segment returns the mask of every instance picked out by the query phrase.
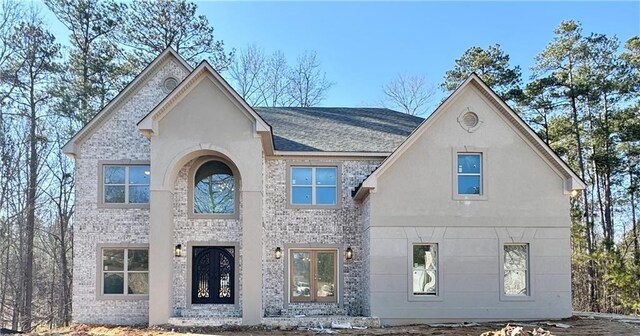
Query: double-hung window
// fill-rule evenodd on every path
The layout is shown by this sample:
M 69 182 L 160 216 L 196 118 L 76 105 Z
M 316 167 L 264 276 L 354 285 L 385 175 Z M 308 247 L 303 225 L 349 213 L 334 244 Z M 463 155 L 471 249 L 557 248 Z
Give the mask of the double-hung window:
M 149 187 L 150 181 L 150 165 L 104 165 L 102 173 L 103 175 L 103 190 L 102 202 L 105 204 L 148 204 L 150 191 Z
M 437 244 L 415 244 L 413 247 L 413 295 L 438 295 L 438 261 Z
M 116 295 L 124 296 L 135 295 L 148 295 L 148 291 L 149 287 L 148 282 L 148 249 L 144 248 L 103 248 L 101 251 L 102 256 L 101 261 L 101 294 L 105 296 Z
M 291 205 L 309 205 L 330 206 L 337 205 L 338 200 L 337 167 L 318 166 L 320 167 L 291 167 L 290 194 Z
M 291 302 L 336 302 L 337 294 L 337 254 L 336 250 L 291 249 L 290 254 L 290 292 Z
M 457 177 L 457 194 L 462 196 L 473 195 L 483 195 L 482 174 L 483 174 L 482 165 L 482 153 L 468 153 L 457 153 L 456 167 Z
M 529 295 L 529 244 L 506 244 L 504 247 L 504 281 L 503 286 L 505 295 L 521 296 L 525 296 Z

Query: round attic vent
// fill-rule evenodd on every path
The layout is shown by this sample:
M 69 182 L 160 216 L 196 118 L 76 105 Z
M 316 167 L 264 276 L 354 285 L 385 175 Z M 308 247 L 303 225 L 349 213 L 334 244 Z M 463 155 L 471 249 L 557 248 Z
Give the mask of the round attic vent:
M 162 87 L 165 92 L 168 93 L 172 91 L 176 88 L 178 84 L 178 80 L 176 78 L 172 77 L 167 77 L 163 82 Z
M 479 121 L 479 120 L 478 116 L 474 113 L 472 112 L 468 112 L 463 115 L 462 122 L 463 126 L 467 128 L 472 128 L 477 126 Z
M 475 113 L 471 107 L 467 107 L 459 114 L 457 120 L 461 127 L 465 130 L 470 133 L 475 131 L 482 125 L 483 121 L 478 114 Z

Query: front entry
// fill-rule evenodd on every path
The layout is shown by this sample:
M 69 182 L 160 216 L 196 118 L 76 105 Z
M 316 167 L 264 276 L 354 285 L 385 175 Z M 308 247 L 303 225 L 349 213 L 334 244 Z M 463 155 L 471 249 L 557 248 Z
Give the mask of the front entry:
M 234 247 L 220 247 L 202 246 L 200 247 L 193 247 L 192 282 L 192 304 L 234 304 L 235 271 Z

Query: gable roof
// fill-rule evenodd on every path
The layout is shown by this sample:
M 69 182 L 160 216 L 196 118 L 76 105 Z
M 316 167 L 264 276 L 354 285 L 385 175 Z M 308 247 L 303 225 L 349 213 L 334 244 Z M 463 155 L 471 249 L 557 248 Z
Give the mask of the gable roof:
M 63 153 L 70 155 L 76 155 L 78 146 L 97 129 L 97 127 L 107 120 L 119 106 L 127 100 L 155 71 L 161 65 L 167 60 L 172 58 L 178 61 L 178 63 L 184 67 L 184 69 L 190 72 L 192 68 L 173 48 L 168 47 L 157 57 L 120 92 L 106 105 L 66 143 L 62 148 Z
M 472 86 L 479 90 L 484 97 L 493 105 L 502 116 L 506 118 L 507 122 L 544 161 L 557 173 L 565 179 L 565 193 L 570 194 L 572 190 L 584 189 L 586 185 L 578 175 L 543 141 L 528 124 L 517 115 L 477 74 L 473 73 L 448 97 L 438 107 L 420 126 L 416 128 L 396 150 L 382 162 L 380 166 L 365 179 L 353 194 L 354 199 L 364 199 L 369 191 L 375 189 L 377 185 L 377 178 L 390 168 L 403 153 L 423 134 L 427 131 L 446 110 L 449 104 L 457 98 L 466 87 Z
M 329 152 L 358 152 L 379 153 L 385 157 L 398 147 L 406 138 L 424 119 L 384 108 L 358 108 L 324 107 L 256 107 L 255 110 L 272 126 L 275 151 Z
M 158 123 L 167 113 L 176 104 L 187 95 L 187 93 L 199 83 L 203 78 L 209 78 L 213 83 L 219 87 L 224 94 L 248 117 L 255 120 L 255 131 L 263 133 L 271 134 L 271 128 L 269 124 L 247 104 L 245 100 L 215 71 L 207 61 L 202 61 L 195 70 L 194 70 L 168 95 L 154 108 L 137 123 L 139 129 L 147 136 L 158 131 Z M 268 140 L 272 138 L 269 135 Z

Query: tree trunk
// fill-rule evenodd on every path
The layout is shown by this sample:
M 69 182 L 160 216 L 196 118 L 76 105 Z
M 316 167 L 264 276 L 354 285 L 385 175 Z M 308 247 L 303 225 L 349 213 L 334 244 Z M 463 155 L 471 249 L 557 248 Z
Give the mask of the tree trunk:
M 32 80 L 30 90 L 30 112 L 29 147 L 30 151 L 28 165 L 29 174 L 28 179 L 27 206 L 27 217 L 25 235 L 24 258 L 24 282 L 25 286 L 24 295 L 24 317 L 22 323 L 22 331 L 30 331 L 32 323 L 33 274 L 33 251 L 34 243 L 35 221 L 36 192 L 37 182 L 38 155 L 37 150 L 37 120 L 34 84 Z

